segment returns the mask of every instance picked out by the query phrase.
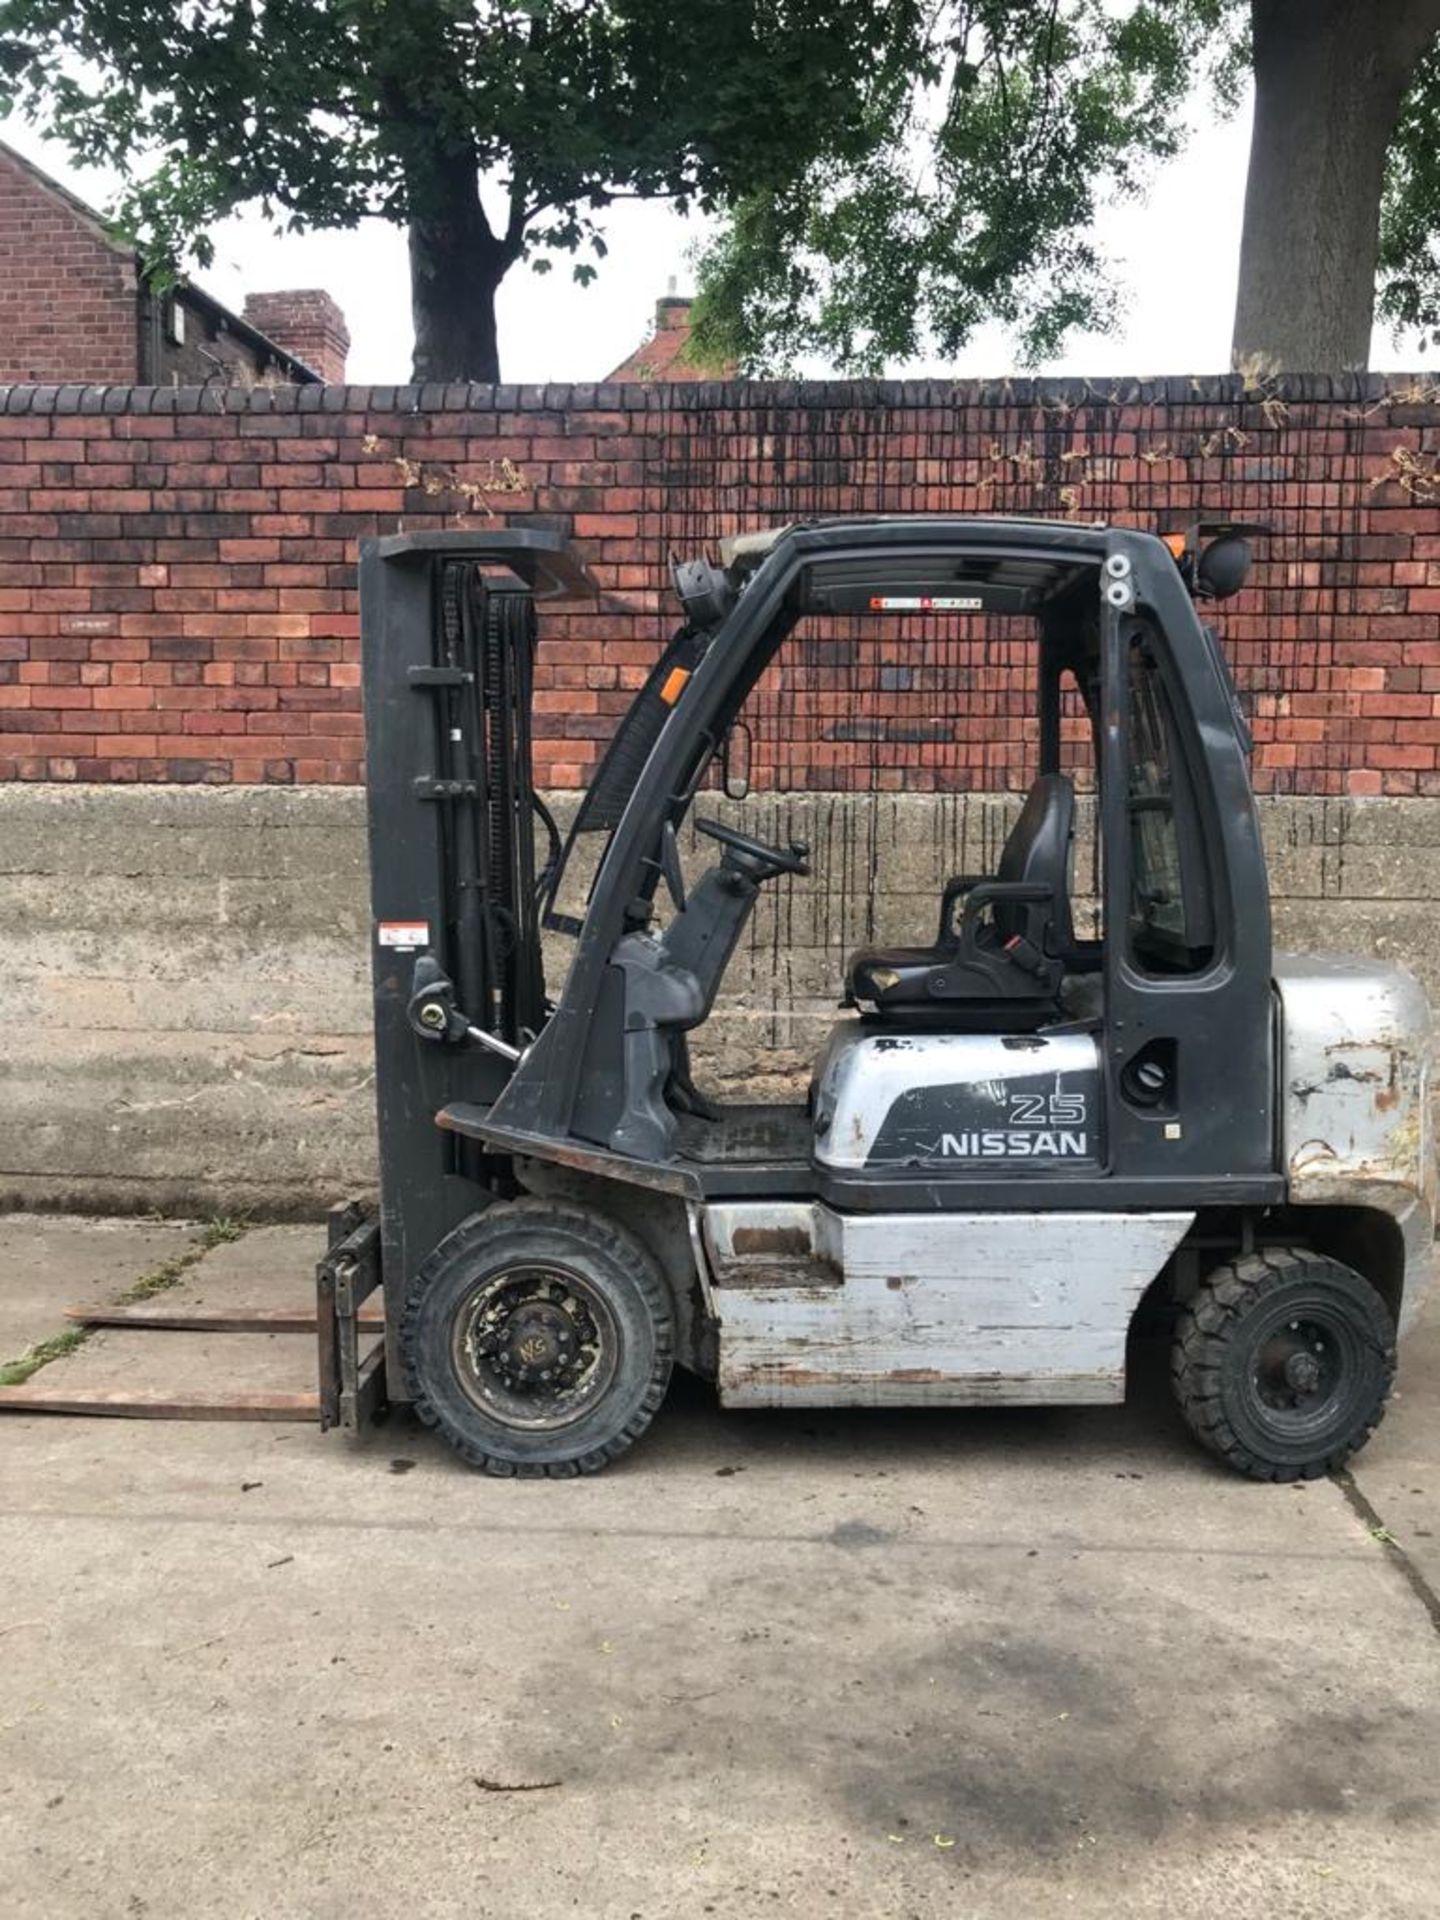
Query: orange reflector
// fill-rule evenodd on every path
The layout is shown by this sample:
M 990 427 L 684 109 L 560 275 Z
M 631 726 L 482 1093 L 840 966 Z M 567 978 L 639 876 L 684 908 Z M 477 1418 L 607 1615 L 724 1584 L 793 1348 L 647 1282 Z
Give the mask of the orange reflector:
M 1170 533 L 1162 536 L 1165 544 L 1177 561 L 1182 558 L 1186 549 L 1187 537 L 1184 533 Z
M 669 674 L 660 691 L 660 697 L 666 705 L 673 707 L 691 676 L 690 670 L 676 667 Z

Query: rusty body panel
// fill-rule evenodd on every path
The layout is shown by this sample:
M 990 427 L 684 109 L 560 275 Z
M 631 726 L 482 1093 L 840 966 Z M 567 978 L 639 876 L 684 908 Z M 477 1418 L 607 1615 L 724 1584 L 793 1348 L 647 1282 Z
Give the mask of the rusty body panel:
M 1367 1208 L 1390 1215 L 1401 1231 L 1405 1250 L 1405 1273 L 1399 1325 L 1402 1334 L 1413 1324 L 1432 1279 L 1435 1206 L 1435 1172 L 1429 1120 L 1431 1025 L 1427 1002 L 1419 983 L 1404 969 L 1361 956 L 1279 956 L 1274 977 L 1282 1008 L 1282 1160 L 1293 1205 Z
M 702 1216 L 710 1310 L 719 1325 L 719 1392 L 725 1405 L 848 1404 L 947 1405 L 1107 1402 L 1124 1398 L 1126 1336 L 1135 1306 L 1192 1224 L 1192 1213 L 844 1215 L 815 1202 L 751 1201 L 707 1205 Z

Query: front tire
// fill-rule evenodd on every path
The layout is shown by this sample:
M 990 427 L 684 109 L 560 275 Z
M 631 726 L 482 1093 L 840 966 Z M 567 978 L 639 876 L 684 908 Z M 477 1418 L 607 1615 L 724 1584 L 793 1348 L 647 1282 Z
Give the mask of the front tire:
M 1365 1444 L 1383 1415 L 1395 1370 L 1395 1325 L 1372 1284 L 1349 1267 L 1303 1248 L 1271 1248 L 1232 1260 L 1209 1274 L 1180 1315 L 1172 1351 L 1172 1381 L 1181 1412 L 1196 1439 L 1234 1469 L 1258 1480 L 1279 1481 L 1314 1478 L 1338 1468 Z
M 631 1235 L 602 1215 L 572 1205 L 526 1200 L 492 1207 L 448 1234 L 422 1266 L 405 1301 L 400 1341 L 407 1386 L 419 1416 L 473 1466 L 498 1476 L 569 1477 L 598 1470 L 627 1450 L 648 1426 L 664 1397 L 673 1361 L 673 1317 L 668 1289 L 652 1258 Z

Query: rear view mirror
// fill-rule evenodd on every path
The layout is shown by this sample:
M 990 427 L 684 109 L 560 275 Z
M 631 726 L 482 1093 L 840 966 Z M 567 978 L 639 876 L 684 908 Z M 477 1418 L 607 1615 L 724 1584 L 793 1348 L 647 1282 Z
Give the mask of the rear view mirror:
M 1221 519 L 1200 519 L 1180 531 L 1161 535 L 1175 560 L 1182 579 L 1193 600 L 1224 600 L 1236 594 L 1247 581 L 1252 561 L 1251 536 L 1266 536 L 1273 530 L 1264 524 Z
M 1199 597 L 1219 600 L 1228 598 L 1240 590 L 1248 576 L 1252 559 L 1250 543 L 1237 532 L 1229 532 L 1217 537 L 1200 551 L 1196 565 L 1196 584 Z

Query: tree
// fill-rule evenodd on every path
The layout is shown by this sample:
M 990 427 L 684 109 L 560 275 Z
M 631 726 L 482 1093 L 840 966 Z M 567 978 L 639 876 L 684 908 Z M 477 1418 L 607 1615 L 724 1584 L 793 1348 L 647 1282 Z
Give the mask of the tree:
M 1232 0 L 975 0 L 941 2 L 905 99 L 869 121 L 870 143 L 859 160 L 822 154 L 786 189 L 750 195 L 731 208 L 727 226 L 702 261 L 695 332 L 706 349 L 751 368 L 782 366 L 811 351 L 853 371 L 870 373 L 931 346 L 948 358 L 985 319 L 1007 322 L 1026 361 L 1050 357 L 1073 327 L 1104 328 L 1114 311 L 1114 292 L 1089 232 L 1102 198 L 1138 193 L 1152 165 L 1177 153 L 1184 135 L 1182 108 L 1194 77 L 1194 46 L 1204 44 L 1216 87 L 1233 89 Z
M 1440 33 L 1440 0 L 1251 0 L 1255 108 L 1233 343 L 1235 364 L 1257 357 L 1288 369 L 1328 370 L 1367 365 L 1373 324 L 1387 158 L 1395 147 L 1386 202 L 1387 268 L 1420 265 L 1440 207 L 1436 151 L 1440 138 L 1432 60 L 1428 87 L 1410 101 L 1403 138 L 1395 144 L 1398 118 L 1424 58 Z M 1399 293 L 1387 306 L 1394 318 L 1406 318 L 1405 295 Z M 1436 284 L 1432 254 L 1428 285 Z
M 906 69 L 921 32 L 921 0 L 736 0 L 684 8 L 652 0 L 198 0 L 165 9 L 136 0 L 0 0 L 0 105 L 45 121 L 81 163 L 107 163 L 133 177 L 116 215 L 158 275 L 213 257 L 208 228 L 235 209 L 256 203 L 290 229 L 352 226 L 371 213 L 408 226 L 416 341 L 414 377 L 499 379 L 494 296 L 504 276 L 522 259 L 541 271 L 569 252 L 577 280 L 590 279 L 605 249 L 599 217 L 617 197 L 662 197 L 702 207 L 781 191 L 820 154 L 854 160 L 888 74 Z
M 1225 110 L 1237 102 L 1253 54 L 1257 102 L 1234 339 L 1235 357 L 1303 371 L 1366 364 L 1379 258 L 1382 312 L 1396 324 L 1440 326 L 1440 261 L 1433 241 L 1440 219 L 1440 0 L 1062 0 L 943 0 L 900 110 L 869 120 L 870 143 L 859 159 L 821 154 L 789 185 L 740 199 L 703 261 L 695 332 L 704 349 L 754 370 L 784 367 L 808 352 L 862 373 L 929 348 L 952 356 L 984 319 L 1009 323 L 1025 361 L 1051 357 L 1073 327 L 1104 328 L 1113 316 L 1116 292 L 1090 234 L 1103 199 L 1137 194 L 1185 138 L 1184 107 L 1198 79 Z M 1196 272 L 1206 270 L 1204 208 L 1196 208 Z

